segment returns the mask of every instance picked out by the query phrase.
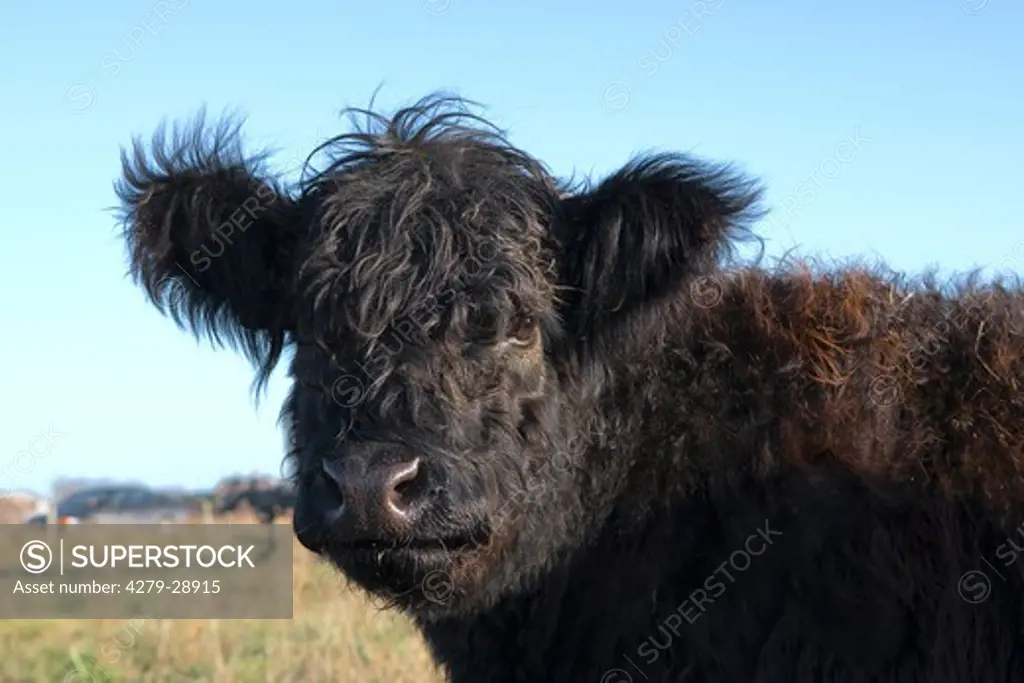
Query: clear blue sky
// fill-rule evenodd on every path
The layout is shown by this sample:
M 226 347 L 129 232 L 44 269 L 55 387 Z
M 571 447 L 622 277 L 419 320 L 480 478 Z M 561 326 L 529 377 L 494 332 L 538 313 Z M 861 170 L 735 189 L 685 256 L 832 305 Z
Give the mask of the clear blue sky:
M 1015 202 L 1024 190 L 1023 4 L 1015 0 L 914 0 L 847 3 L 814 1 L 600 2 L 585 0 L 330 2 L 242 2 L 238 0 L 111 0 L 87 3 L 9 3 L 0 22 L 0 76 L 3 96 L 0 271 L 1 370 L 0 485 L 44 489 L 57 474 L 129 477 L 157 485 L 209 486 L 223 473 L 254 470 L 278 473 L 283 441 L 275 420 L 287 386 L 280 368 L 258 410 L 250 398 L 251 369 L 241 357 L 197 343 L 152 309 L 125 276 L 125 258 L 110 212 L 120 147 L 135 134 L 149 135 L 161 119 L 189 117 L 204 103 L 216 112 L 232 106 L 249 113 L 248 140 L 279 147 L 278 168 L 294 168 L 316 142 L 338 131 L 337 111 L 344 105 L 364 105 L 381 82 L 380 103 L 390 107 L 444 87 L 482 102 L 515 141 L 560 173 L 609 171 L 641 148 L 672 148 L 737 162 L 769 183 L 768 206 L 795 208 L 762 229 L 773 255 L 797 243 L 804 253 L 881 256 L 902 270 L 939 263 L 948 271 L 988 265 L 1024 271 L 1024 236 Z M 49 446 L 35 437 L 49 428 L 61 434 Z M 41 455 L 11 463 L 31 443 Z M 860 131 L 859 149 L 848 144 Z

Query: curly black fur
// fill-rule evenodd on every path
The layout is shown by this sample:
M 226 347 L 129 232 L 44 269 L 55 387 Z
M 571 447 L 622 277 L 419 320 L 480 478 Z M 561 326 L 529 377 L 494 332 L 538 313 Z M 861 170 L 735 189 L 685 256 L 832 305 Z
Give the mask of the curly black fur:
M 759 186 L 735 170 L 678 154 L 646 154 L 598 183 L 561 181 L 456 99 L 434 97 L 387 117 L 364 110 L 365 124 L 323 146 L 329 164 L 288 192 L 268 177 L 259 157 L 243 157 L 233 124 L 157 140 L 150 155 L 137 143 L 119 188 L 133 273 L 158 301 L 161 281 L 181 287 L 173 312 L 181 325 L 240 343 L 265 377 L 288 347 L 294 384 L 284 408 L 298 487 L 295 527 L 302 543 L 332 559 L 353 581 L 411 614 L 453 682 L 592 681 L 973 683 L 1024 680 L 1024 578 L 1015 531 L 1024 497 L 1024 415 L 1020 288 L 1018 282 L 983 285 L 971 277 L 951 288 L 863 266 L 815 267 L 787 261 L 774 268 L 725 267 L 730 250 L 759 216 Z M 342 502 L 323 472 L 419 456 L 431 513 L 384 545 L 364 548 L 338 543 L 322 512 Z M 969 570 L 988 571 L 992 595 L 979 601 L 982 578 Z

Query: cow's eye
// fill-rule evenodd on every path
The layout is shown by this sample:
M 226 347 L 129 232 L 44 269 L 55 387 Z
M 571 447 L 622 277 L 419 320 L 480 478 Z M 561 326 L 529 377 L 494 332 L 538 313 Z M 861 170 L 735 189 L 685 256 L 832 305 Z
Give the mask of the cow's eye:
M 538 327 L 537 322 L 534 316 L 527 314 L 521 314 L 514 319 L 507 333 L 507 341 L 512 344 L 518 346 L 529 346 L 533 344 L 537 337 Z

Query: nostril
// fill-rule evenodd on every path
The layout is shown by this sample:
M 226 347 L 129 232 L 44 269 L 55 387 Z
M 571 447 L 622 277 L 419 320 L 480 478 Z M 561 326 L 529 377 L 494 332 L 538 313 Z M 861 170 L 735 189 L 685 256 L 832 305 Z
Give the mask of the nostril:
M 335 538 L 353 541 L 383 538 L 407 532 L 423 502 L 429 495 L 430 478 L 421 458 L 397 461 L 384 458 L 376 459 L 372 453 L 367 456 L 348 454 L 344 458 L 325 458 L 321 464 L 324 476 L 318 478 L 335 505 L 329 510 L 324 511 L 324 524 L 331 528 Z
M 391 474 L 386 484 L 387 498 L 388 505 L 395 513 L 405 515 L 425 491 L 425 477 L 421 476 L 420 459 L 417 458 L 396 468 Z

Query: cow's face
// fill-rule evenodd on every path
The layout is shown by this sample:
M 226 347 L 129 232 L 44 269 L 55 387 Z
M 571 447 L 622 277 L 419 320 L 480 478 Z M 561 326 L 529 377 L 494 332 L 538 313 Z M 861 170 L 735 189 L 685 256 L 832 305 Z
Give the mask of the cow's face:
M 292 392 L 287 405 L 300 478 L 295 524 L 299 539 L 309 548 L 328 556 L 359 584 L 420 612 L 436 612 L 471 601 L 509 556 L 524 525 L 542 524 L 541 511 L 572 485 L 559 412 L 566 400 L 548 352 L 561 336 L 555 288 L 556 258 L 548 226 L 559 194 L 540 166 L 494 137 L 475 130 L 441 126 L 421 131 L 415 142 L 387 139 L 342 141 L 355 146 L 308 190 L 311 243 L 299 267 Z
M 305 546 L 330 558 L 359 584 L 427 618 L 474 609 L 524 585 L 585 533 L 586 485 L 593 488 L 607 462 L 583 462 L 589 425 L 604 420 L 599 396 L 615 391 L 613 357 L 633 342 L 639 319 L 687 290 L 688 278 L 712 265 L 727 234 L 756 198 L 738 178 L 682 157 L 660 157 L 634 162 L 593 188 L 560 186 L 537 162 L 449 100 L 434 100 L 403 110 L 391 118 L 369 116 L 377 129 L 341 136 L 328 145 L 333 163 L 292 195 L 262 179 L 259 162 L 243 156 L 232 128 L 222 128 L 206 140 L 201 126 L 166 151 L 161 140 L 151 162 L 138 146 L 120 188 L 134 273 L 182 324 L 233 340 L 258 363 L 264 380 L 286 347 L 293 347 L 293 387 L 284 409 L 297 477 L 296 533 Z

